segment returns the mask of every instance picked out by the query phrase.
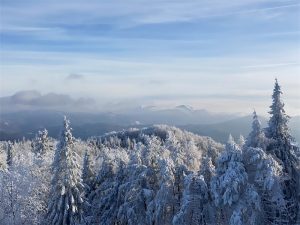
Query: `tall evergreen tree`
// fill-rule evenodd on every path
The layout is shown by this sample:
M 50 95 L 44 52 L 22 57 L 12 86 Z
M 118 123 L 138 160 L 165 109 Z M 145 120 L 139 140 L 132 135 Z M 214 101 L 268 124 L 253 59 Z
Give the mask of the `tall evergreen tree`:
M 239 138 L 237 142 L 237 143 L 242 150 L 245 144 L 245 140 L 243 135 L 241 133 L 239 137 Z
M 254 187 L 248 183 L 248 175 L 246 171 L 242 156 L 242 152 L 238 145 L 234 141 L 231 135 L 230 135 L 224 151 L 219 158 L 216 169 L 216 175 L 212 178 L 211 185 L 211 189 L 215 204 L 219 210 L 217 221 L 225 221 L 226 224 L 234 225 L 251 224 L 256 224 L 257 213 L 260 209 L 260 203 L 258 194 Z
M 209 187 L 210 187 L 210 183 L 211 179 L 215 174 L 215 167 L 212 163 L 212 161 L 210 157 L 208 156 L 204 157 L 203 156 L 201 163 L 199 172 L 200 173 L 198 174 L 203 176 L 205 181 L 208 186 Z
M 80 167 L 78 161 L 78 156 L 74 149 L 74 144 L 75 140 L 72 134 L 69 121 L 65 116 L 64 121 L 64 125 L 60 140 L 57 147 L 53 164 L 53 169 L 54 175 L 52 179 L 52 184 L 48 209 L 48 219 L 50 224 L 55 225 L 73 225 L 82 220 L 82 206 L 83 200 L 82 196 L 83 190 L 83 186 L 80 173 Z
M 185 182 L 185 190 L 183 194 L 183 203 L 180 210 L 173 220 L 174 225 L 180 224 L 189 225 L 200 225 L 215 224 L 214 218 L 213 207 L 209 199 L 208 193 L 209 191 L 205 181 L 204 180 L 203 176 L 192 173 L 186 177 Z
M 282 183 L 282 189 L 284 190 L 286 203 L 286 207 L 288 210 L 287 218 L 288 224 L 294 224 L 296 220 L 300 200 L 297 194 L 297 190 L 299 190 L 299 169 L 296 169 L 300 162 L 299 158 L 293 152 L 293 144 L 292 146 L 293 139 L 291 135 L 289 130 L 288 123 L 290 117 L 286 114 L 284 108 L 284 104 L 281 99 L 282 92 L 281 88 L 276 78 L 272 98 L 272 104 L 270 107 L 270 115 L 271 115 L 266 132 L 267 137 L 271 139 L 271 142 L 266 151 L 279 159 L 282 163 L 283 167 L 283 171 L 286 175 L 286 179 Z
M 89 155 L 88 151 L 86 151 L 84 157 L 83 166 L 82 175 L 82 179 L 85 186 L 85 191 L 87 195 L 90 190 L 91 190 L 94 180 L 95 176 L 92 170 L 91 165 L 90 155 Z
M 272 143 L 269 146 L 267 150 L 270 152 L 283 162 L 286 172 L 291 173 L 293 169 L 293 163 L 296 159 L 292 153 L 291 154 L 292 147 L 291 143 L 293 140 L 289 130 L 288 123 L 290 117 L 286 114 L 284 108 L 284 104 L 281 99 L 281 95 L 282 93 L 281 88 L 278 83 L 277 79 L 276 79 L 272 97 L 273 101 L 270 107 L 270 113 L 271 117 L 268 123 L 267 133 L 266 131 L 267 137 L 272 139 Z
M 249 147 L 258 148 L 256 147 L 261 148 L 265 150 L 268 143 L 267 139 L 262 129 L 261 128 L 261 123 L 259 119 L 258 118 L 256 111 L 254 111 L 253 114 L 252 130 L 247 138 L 246 142 L 246 146 Z
M 286 212 L 285 202 L 282 189 L 280 183 L 282 180 L 282 166 L 278 162 L 271 154 L 267 154 L 263 149 L 259 148 L 248 147 L 244 149 L 243 154 L 243 160 L 246 170 L 248 174 L 248 179 L 249 183 L 253 184 L 255 188 L 259 191 L 258 193 L 260 197 L 261 207 L 262 210 L 256 216 L 258 221 L 259 221 L 263 224 L 267 224 L 274 225 L 283 224 L 283 216 Z
M 154 200 L 155 214 L 153 215 L 153 219 L 155 222 L 155 224 L 171 224 L 172 219 L 174 215 L 174 210 L 176 203 L 174 189 L 174 183 L 175 179 L 173 171 L 174 171 L 174 165 L 171 159 L 165 159 L 163 160 L 159 160 L 158 165 L 159 163 L 159 172 L 158 176 L 159 180 L 159 188 L 157 192 L 156 196 Z
M 45 128 L 44 130 L 38 132 L 37 136 L 35 138 L 32 143 L 32 149 L 35 154 L 39 157 L 45 154 L 45 152 L 50 150 L 52 146 L 50 144 L 48 136 L 48 132 Z
M 7 163 L 8 169 L 11 165 L 12 167 L 13 159 L 13 144 L 9 141 L 7 145 Z
M 7 163 L 4 150 L 1 148 L 0 149 L 0 172 L 6 170 L 7 164 Z

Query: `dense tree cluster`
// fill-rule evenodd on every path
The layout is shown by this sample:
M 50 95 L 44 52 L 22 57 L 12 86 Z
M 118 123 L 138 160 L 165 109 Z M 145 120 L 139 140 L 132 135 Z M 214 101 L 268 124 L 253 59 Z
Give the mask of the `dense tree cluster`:
M 256 111 L 253 115 L 252 129 L 245 141 L 242 136 L 236 143 L 231 136 L 225 146 L 214 141 L 208 137 L 203 137 L 169 126 L 157 125 L 141 129 L 130 129 L 125 131 L 109 133 L 100 137 L 93 137 L 84 142 L 73 137 L 69 121 L 65 117 L 60 138 L 56 140 L 49 138 L 46 130 L 40 131 L 34 140 L 25 140 L 13 143 L 0 142 L 0 224 L 6 225 L 33 224 L 76 225 L 90 224 L 117 225 L 203 225 L 261 225 L 266 224 L 277 225 L 300 224 L 300 150 L 290 134 L 288 127 L 288 119 L 281 98 L 280 86 L 276 80 L 273 93 L 268 128 L 262 129 Z

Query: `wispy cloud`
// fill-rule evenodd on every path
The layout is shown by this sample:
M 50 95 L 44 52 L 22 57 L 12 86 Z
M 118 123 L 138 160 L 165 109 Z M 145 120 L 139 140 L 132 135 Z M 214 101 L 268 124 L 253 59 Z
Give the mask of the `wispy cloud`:
M 27 109 L 46 109 L 71 110 L 82 111 L 89 110 L 96 107 L 94 99 L 90 98 L 80 98 L 76 99 L 66 94 L 60 94 L 52 92 L 46 94 L 42 94 L 38 91 L 34 90 L 23 90 L 17 92 L 10 96 L 0 97 L 0 104 L 3 112 L 10 111 L 22 110 Z
M 251 14 L 265 11 L 275 11 L 295 8 L 299 8 L 300 4 L 296 1 L 251 0 L 235 1 L 225 2 L 220 0 L 206 1 L 173 1 L 155 0 L 150 3 L 146 0 L 137 1 L 131 0 L 125 2 L 119 1 L 100 2 L 93 0 L 86 4 L 79 0 L 72 1 L 72 4 L 67 4 L 57 0 L 51 1 L 44 1 L 39 3 L 30 0 L 25 3 L 21 1 L 16 1 L 12 2 L 8 1 L 2 3 L 3 18 L 6 29 L 14 30 L 25 30 L 44 31 L 56 26 L 67 29 L 79 25 L 86 25 L 91 26 L 105 24 L 109 24 L 113 27 L 128 27 L 145 24 L 183 22 L 215 17 L 221 17 L 242 14 Z
M 291 62 L 287 63 L 283 63 L 269 64 L 262 64 L 254 65 L 244 66 L 240 68 L 248 69 L 249 67 L 249 69 L 254 68 L 261 68 L 276 67 L 282 67 L 294 65 L 299 65 L 300 67 L 300 62 Z

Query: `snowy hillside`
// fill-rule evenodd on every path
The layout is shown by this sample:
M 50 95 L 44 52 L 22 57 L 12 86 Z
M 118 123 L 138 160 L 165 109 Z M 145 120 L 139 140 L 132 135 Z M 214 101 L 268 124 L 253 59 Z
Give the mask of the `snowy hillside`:
M 174 207 L 167 218 L 159 218 L 167 221 L 163 223 L 157 221 L 158 224 L 170 223 L 176 212 L 179 212 L 184 188 L 184 177 L 191 173 L 196 174 L 204 156 L 209 156 L 214 162 L 224 146 L 207 137 L 202 137 L 164 124 L 141 129 L 133 129 L 120 132 L 113 132 L 100 137 L 91 138 L 86 142 L 74 139 L 74 145 L 80 155 L 76 161 L 79 165 L 89 162 L 89 169 L 84 168 L 82 178 L 85 184 L 85 201 L 89 201 L 93 207 L 86 211 L 85 220 L 89 220 L 88 224 L 114 224 L 117 219 L 123 224 L 128 220 L 130 211 L 136 219 L 131 218 L 132 222 L 138 220 L 139 224 L 145 224 L 144 216 L 150 213 L 150 208 L 141 212 L 134 212 L 134 210 L 142 210 L 137 204 L 143 204 L 139 198 L 144 198 L 153 207 L 160 207 L 158 201 L 162 200 L 166 202 L 171 201 Z M 43 134 L 41 138 L 32 142 L 28 141 L 11 144 L 6 142 L 2 142 L 2 149 L 9 149 L 6 154 L 2 150 L 2 168 L 10 167 L 8 173 L 2 173 L 2 180 L 1 191 L 5 201 L 1 201 L 0 219 L 7 225 L 14 221 L 18 224 L 30 222 L 30 224 L 39 224 L 46 213 L 47 197 L 50 193 L 51 162 L 54 154 L 53 149 L 57 141 L 52 139 L 43 144 Z M 11 163 L 4 163 L 5 159 L 11 154 L 13 159 Z M 174 196 L 165 196 L 165 188 L 173 192 Z M 47 148 L 47 152 L 41 153 L 38 149 Z M 153 209 L 156 214 L 165 209 Z M 10 192 L 15 195 L 17 199 L 11 199 Z M 8 189 L 12 181 L 14 186 L 12 190 Z M 149 220 L 155 220 L 154 215 L 150 215 Z M 13 201 L 15 205 L 8 208 Z M 173 198 L 163 200 L 164 197 Z M 84 156 L 86 150 L 88 154 Z M 35 205 L 40 206 L 35 209 Z M 109 209 L 106 213 L 105 209 Z
M 109 133 L 103 136 L 91 138 L 85 142 L 72 139 L 74 147 L 79 155 L 74 159 L 82 173 L 77 182 L 81 183 L 82 190 L 80 199 L 84 224 L 221 224 L 223 212 L 229 217 L 234 211 L 232 205 L 256 203 L 260 197 L 257 188 L 265 186 L 266 190 L 274 191 L 274 185 L 279 182 L 279 177 L 282 172 L 282 167 L 275 161 L 260 150 L 252 147 L 242 152 L 241 148 L 244 143 L 242 138 L 237 145 L 233 140 L 229 140 L 224 152 L 224 146 L 207 137 L 199 136 L 189 132 L 165 125 L 157 125 L 141 129 L 133 129 Z M 47 216 L 48 197 L 54 194 L 50 188 L 51 166 L 56 140 L 48 139 L 42 131 L 39 139 L 11 144 L 2 141 L 2 149 L 10 150 L 6 154 L 2 150 L 2 169 L 10 168 L 7 173 L 2 173 L 1 192 L 3 196 L 0 207 L 0 218 L 3 224 L 21 224 L 25 223 L 34 224 L 43 224 L 43 218 Z M 247 209 L 247 216 L 253 213 L 258 213 L 258 206 L 253 205 L 254 209 Z M 261 164 L 257 174 L 249 174 L 257 165 Z M 246 196 L 242 195 L 241 190 L 247 191 Z M 12 159 L 5 163 L 5 158 L 10 159 L 10 154 Z M 40 152 L 41 148 L 48 152 Z M 66 201 L 70 206 L 74 203 Z M 255 179 L 251 176 L 260 176 Z M 237 219 L 243 222 L 242 217 Z

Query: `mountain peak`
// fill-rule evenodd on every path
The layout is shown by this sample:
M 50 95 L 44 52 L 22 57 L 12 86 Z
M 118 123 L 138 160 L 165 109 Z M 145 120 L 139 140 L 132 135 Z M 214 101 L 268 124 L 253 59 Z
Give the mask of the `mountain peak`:
M 191 112 L 194 111 L 193 107 L 186 105 L 179 105 L 174 108 L 187 111 Z

